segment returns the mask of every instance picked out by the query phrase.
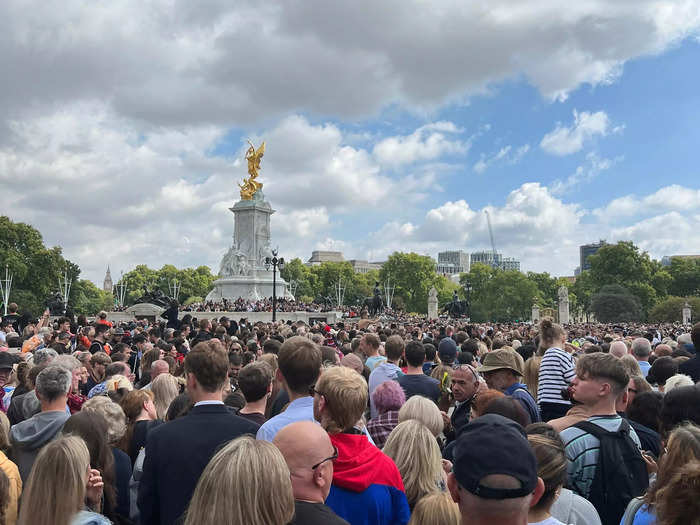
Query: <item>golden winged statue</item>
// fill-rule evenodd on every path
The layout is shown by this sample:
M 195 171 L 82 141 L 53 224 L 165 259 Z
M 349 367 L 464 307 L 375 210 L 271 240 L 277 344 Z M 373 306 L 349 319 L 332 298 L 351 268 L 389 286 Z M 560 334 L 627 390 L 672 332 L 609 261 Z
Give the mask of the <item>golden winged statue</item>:
M 243 178 L 243 184 L 239 184 L 241 200 L 252 200 L 255 193 L 262 188 L 263 184 L 255 180 L 257 178 L 260 167 L 260 163 L 265 151 L 265 142 L 262 142 L 261 146 L 256 150 L 254 146 L 250 141 L 247 142 L 251 145 L 246 152 L 245 157 L 248 163 L 248 170 L 249 178 Z

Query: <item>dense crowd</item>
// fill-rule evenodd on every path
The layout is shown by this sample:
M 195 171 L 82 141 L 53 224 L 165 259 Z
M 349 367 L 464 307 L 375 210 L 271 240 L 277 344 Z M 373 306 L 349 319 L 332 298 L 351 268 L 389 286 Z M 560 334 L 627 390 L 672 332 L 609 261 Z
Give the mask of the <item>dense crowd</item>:
M 232 301 L 223 298 L 222 301 L 210 301 L 190 303 L 179 307 L 179 311 L 194 312 L 271 312 L 273 308 L 272 299 L 266 298 L 259 300 L 248 300 L 240 297 Z M 293 312 L 297 311 L 310 312 L 321 312 L 334 311 L 355 312 L 357 308 L 345 306 L 335 306 L 329 302 L 328 304 L 321 304 L 313 302 L 309 303 L 283 297 L 276 299 L 276 310 L 280 312 Z
M 113 325 L 103 313 L 96 320 L 19 316 L 15 304 L 0 323 L 0 383 L 5 391 L 0 406 L 0 523 L 30 525 L 176 524 L 195 525 L 474 524 L 694 524 L 700 520 L 700 361 L 700 325 L 559 325 L 546 318 L 537 324 L 481 324 L 410 317 L 389 320 L 365 319 L 310 326 L 301 322 L 251 323 L 243 319 L 198 320 L 190 315 L 152 323 L 143 320 Z

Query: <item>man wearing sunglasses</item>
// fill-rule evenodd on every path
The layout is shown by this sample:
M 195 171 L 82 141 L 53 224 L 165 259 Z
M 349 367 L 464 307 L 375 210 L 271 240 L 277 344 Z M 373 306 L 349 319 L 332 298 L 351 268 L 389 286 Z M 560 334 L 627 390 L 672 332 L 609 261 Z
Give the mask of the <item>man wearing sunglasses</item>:
M 279 431 L 272 442 L 281 452 L 289 468 L 295 501 L 295 518 L 289 525 L 348 525 L 347 521 L 339 517 L 325 503 L 331 487 L 334 469 L 334 462 L 338 456 L 338 451 L 332 444 L 328 435 L 319 424 L 308 421 L 302 421 L 288 425 Z

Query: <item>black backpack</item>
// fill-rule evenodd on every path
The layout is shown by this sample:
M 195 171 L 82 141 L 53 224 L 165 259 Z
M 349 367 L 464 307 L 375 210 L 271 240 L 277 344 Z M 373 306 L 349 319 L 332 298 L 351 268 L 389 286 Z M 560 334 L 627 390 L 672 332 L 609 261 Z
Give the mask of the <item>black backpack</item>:
M 603 525 L 618 525 L 630 500 L 643 494 L 648 488 L 648 474 L 645 462 L 638 447 L 631 437 L 629 423 L 624 418 L 618 431 L 610 432 L 589 421 L 583 421 L 573 425 L 596 437 L 600 442 L 599 457 L 595 474 L 590 490 L 588 499 L 597 510 Z

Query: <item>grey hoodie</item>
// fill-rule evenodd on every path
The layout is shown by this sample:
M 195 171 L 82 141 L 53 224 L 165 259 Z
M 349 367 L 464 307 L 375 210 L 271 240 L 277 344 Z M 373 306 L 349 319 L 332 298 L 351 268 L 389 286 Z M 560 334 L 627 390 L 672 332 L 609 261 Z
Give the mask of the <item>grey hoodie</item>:
M 601 521 L 595 508 L 589 501 L 568 489 L 562 488 L 559 496 L 550 509 L 550 514 L 558 520 L 566 524 L 575 525 L 601 525 Z
M 12 459 L 17 464 L 23 483 L 26 483 L 35 459 L 42 447 L 55 438 L 70 415 L 64 411 L 41 412 L 26 420 L 11 427 L 10 436 L 12 447 Z

